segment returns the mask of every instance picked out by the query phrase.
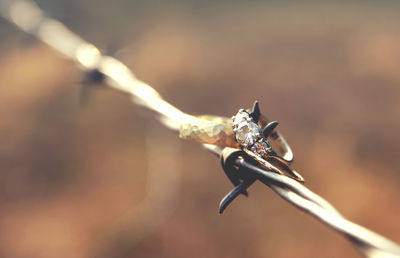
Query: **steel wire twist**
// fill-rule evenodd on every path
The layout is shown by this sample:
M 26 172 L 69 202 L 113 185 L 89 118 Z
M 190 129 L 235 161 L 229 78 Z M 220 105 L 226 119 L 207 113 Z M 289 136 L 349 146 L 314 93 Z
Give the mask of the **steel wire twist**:
M 29 0 L 0 0 L 0 11 L 3 17 L 13 23 L 20 29 L 35 36 L 42 41 L 75 62 L 85 71 L 95 71 L 104 76 L 107 85 L 117 90 L 130 95 L 135 103 L 143 106 L 155 112 L 162 124 L 173 130 L 181 130 L 182 125 L 202 123 L 202 119 L 188 114 L 180 110 L 163 99 L 156 90 L 144 82 L 136 78 L 127 66 L 113 57 L 104 55 L 93 45 L 87 42 L 71 31 L 62 23 L 49 17 L 33 2 Z M 288 202 L 326 224 L 347 238 L 367 257 L 375 258 L 382 257 L 400 257 L 400 246 L 395 243 L 376 233 L 352 222 L 343 217 L 331 204 L 310 190 L 302 184 L 286 176 L 270 172 L 255 165 L 242 157 L 235 159 L 234 165 L 244 169 L 255 178 L 261 181 Z M 223 147 L 207 144 L 203 144 L 208 150 L 218 155 L 222 155 Z

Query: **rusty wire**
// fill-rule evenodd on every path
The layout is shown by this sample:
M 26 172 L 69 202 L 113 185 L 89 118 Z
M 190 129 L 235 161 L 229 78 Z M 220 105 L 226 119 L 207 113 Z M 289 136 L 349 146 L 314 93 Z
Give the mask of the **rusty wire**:
M 104 55 L 93 45 L 85 41 L 70 30 L 60 22 L 45 15 L 43 11 L 33 2 L 29 0 L 0 0 L 0 9 L 1 15 L 22 30 L 33 35 L 79 65 L 84 71 L 91 72 L 95 71 L 103 76 L 107 85 L 117 90 L 130 95 L 135 103 L 143 106 L 155 112 L 159 120 L 168 128 L 182 132 L 182 125 L 197 128 L 205 121 L 213 119 L 204 119 L 192 116 L 180 110 L 163 99 L 154 88 L 136 78 L 127 66 L 113 57 Z M 281 197 L 296 207 L 311 215 L 343 235 L 355 245 L 364 256 L 373 258 L 384 257 L 400 257 L 400 246 L 384 237 L 377 234 L 344 218 L 331 204 L 318 195 L 314 193 L 302 184 L 286 176 L 270 172 L 252 163 L 244 155 L 235 157 L 233 164 L 237 167 L 243 169 L 253 178 L 259 180 L 268 186 Z M 230 127 L 223 118 L 218 118 L 212 124 L 219 134 L 230 138 L 223 134 Z M 203 144 L 209 151 L 221 156 L 225 147 L 233 147 L 218 139 L 220 146 Z M 195 134 L 196 140 L 205 143 L 214 143 L 204 139 L 204 135 Z M 194 138 L 189 132 L 189 140 Z M 223 124 L 217 121 L 225 121 Z

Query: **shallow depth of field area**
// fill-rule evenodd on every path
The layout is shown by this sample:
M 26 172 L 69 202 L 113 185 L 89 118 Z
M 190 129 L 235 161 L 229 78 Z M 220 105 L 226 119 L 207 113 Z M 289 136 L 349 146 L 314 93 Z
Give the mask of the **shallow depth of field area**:
M 80 69 L 47 46 L 20 31 L 6 21 L 0 20 L 0 257 L 122 257 L 255 257 L 359 257 L 359 253 L 344 238 L 314 219 L 291 206 L 259 182 L 249 189 L 249 198 L 239 197 L 222 215 L 218 214 L 218 202 L 232 187 L 221 168 L 219 160 L 196 143 L 182 140 L 155 120 L 150 112 L 132 103 L 126 96 L 105 87 L 92 87 L 84 104 L 79 99 L 83 74 Z M 170 102 L 190 114 L 212 114 L 230 117 L 240 108 L 250 107 L 256 98 L 267 117 L 280 122 L 280 129 L 293 148 L 295 156 L 294 168 L 304 176 L 308 187 L 328 200 L 348 218 L 400 243 L 399 203 L 400 189 L 400 60 L 399 3 L 390 1 L 315 2 L 275 1 L 220 1 L 103 1 L 88 0 L 60 1 L 39 0 L 37 4 L 51 16 L 60 20 L 85 39 L 125 62 L 140 79 L 150 84 Z

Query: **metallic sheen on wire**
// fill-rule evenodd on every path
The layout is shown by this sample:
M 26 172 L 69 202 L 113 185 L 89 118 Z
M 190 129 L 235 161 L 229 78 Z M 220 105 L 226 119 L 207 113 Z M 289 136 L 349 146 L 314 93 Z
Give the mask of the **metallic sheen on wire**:
M 237 147 L 230 125 L 226 118 L 208 116 L 196 117 L 185 113 L 164 100 L 153 88 L 144 82 L 137 79 L 127 66 L 115 58 L 101 54 L 98 48 L 82 39 L 60 22 L 46 16 L 42 10 L 31 0 L 0 0 L 0 14 L 24 31 L 34 35 L 39 39 L 78 64 L 86 72 L 97 71 L 104 75 L 108 85 L 113 88 L 131 96 L 135 103 L 148 108 L 156 113 L 160 121 L 167 127 L 174 130 L 179 130 L 182 138 L 195 140 L 205 144 L 205 148 L 218 155 L 222 155 L 224 147 Z M 330 204 L 321 197 L 309 190 L 305 186 L 286 176 L 270 172 L 252 164 L 241 157 L 234 160 L 235 165 L 244 169 L 253 177 L 263 182 L 284 199 L 298 208 L 308 213 L 345 236 L 367 257 L 400 257 L 400 247 L 395 243 L 373 232 L 347 220 Z

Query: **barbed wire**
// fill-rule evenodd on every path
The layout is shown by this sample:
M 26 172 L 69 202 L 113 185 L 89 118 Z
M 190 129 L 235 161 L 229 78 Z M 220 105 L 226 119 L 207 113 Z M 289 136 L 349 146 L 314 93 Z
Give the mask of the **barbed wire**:
M 144 82 L 136 78 L 129 68 L 114 57 L 104 55 L 92 44 L 87 42 L 71 31 L 60 22 L 47 16 L 35 3 L 29 0 L 0 0 L 0 14 L 22 30 L 33 35 L 79 65 L 85 72 L 92 72 L 99 75 L 107 85 L 132 97 L 133 102 L 154 111 L 159 121 L 167 127 L 180 133 L 180 138 L 196 140 L 204 144 L 205 148 L 223 158 L 224 169 L 230 169 L 236 171 L 242 170 L 246 173 L 246 181 L 242 181 L 230 194 L 234 195 L 243 193 L 250 184 L 256 180 L 260 180 L 285 200 L 329 226 L 344 236 L 359 249 L 361 253 L 367 257 L 375 258 L 382 257 L 400 257 L 400 246 L 384 237 L 346 219 L 328 202 L 318 195 L 314 193 L 302 184 L 286 176 L 271 172 L 255 164 L 246 154 L 241 151 L 233 138 L 232 125 L 230 120 L 224 117 L 202 116 L 198 117 L 187 114 L 164 100 L 156 90 Z

